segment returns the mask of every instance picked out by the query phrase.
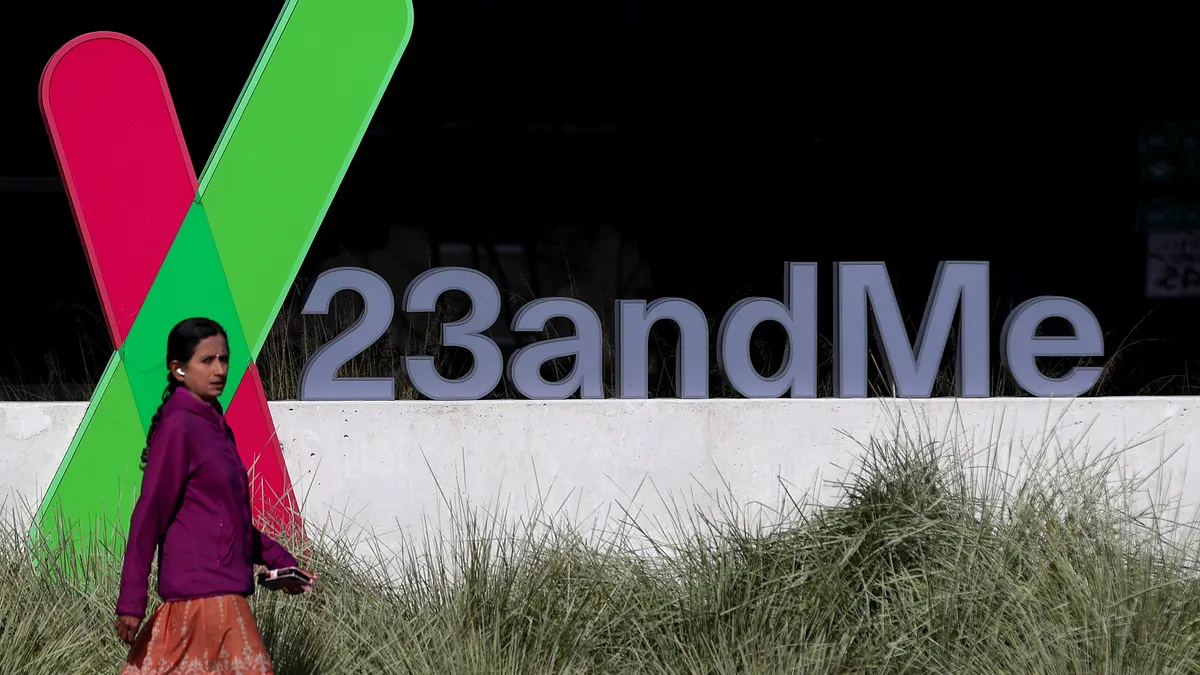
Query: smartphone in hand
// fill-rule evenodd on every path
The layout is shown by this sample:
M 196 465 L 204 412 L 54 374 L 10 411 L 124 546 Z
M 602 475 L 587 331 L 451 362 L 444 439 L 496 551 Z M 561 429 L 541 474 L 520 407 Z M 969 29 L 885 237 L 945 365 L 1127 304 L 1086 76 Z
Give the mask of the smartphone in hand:
M 258 576 L 259 585 L 269 590 L 278 590 L 290 588 L 303 588 L 311 585 L 312 579 L 308 574 L 295 567 L 289 567 L 261 572 Z

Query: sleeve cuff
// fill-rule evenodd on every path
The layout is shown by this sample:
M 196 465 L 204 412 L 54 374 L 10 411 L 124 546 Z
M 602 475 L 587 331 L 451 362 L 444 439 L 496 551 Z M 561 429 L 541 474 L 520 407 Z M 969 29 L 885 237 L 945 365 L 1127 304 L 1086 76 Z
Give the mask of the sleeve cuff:
M 115 610 L 115 614 L 118 616 L 128 616 L 137 618 L 140 620 L 144 620 L 145 616 L 145 605 L 140 608 L 128 603 L 118 603 Z

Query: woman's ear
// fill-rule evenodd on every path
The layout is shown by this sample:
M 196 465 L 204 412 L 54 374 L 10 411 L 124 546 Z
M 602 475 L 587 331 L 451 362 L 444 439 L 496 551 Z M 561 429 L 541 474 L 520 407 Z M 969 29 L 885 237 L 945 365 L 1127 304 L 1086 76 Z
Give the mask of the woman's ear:
M 181 362 L 176 361 L 171 361 L 168 366 L 170 370 L 169 374 L 177 381 L 182 382 L 184 373 Z

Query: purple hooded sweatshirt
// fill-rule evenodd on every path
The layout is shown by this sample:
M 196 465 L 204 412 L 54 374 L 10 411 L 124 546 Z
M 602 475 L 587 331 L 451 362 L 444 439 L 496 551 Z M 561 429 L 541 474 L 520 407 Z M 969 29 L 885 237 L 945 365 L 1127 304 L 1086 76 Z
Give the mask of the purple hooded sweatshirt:
M 204 403 L 180 386 L 166 401 L 150 445 L 141 493 L 133 512 L 115 614 L 144 618 L 147 604 L 148 582 L 152 558 L 157 546 L 159 567 L 159 595 L 167 602 L 226 595 L 250 596 L 254 590 L 253 565 L 258 564 L 277 569 L 298 564 L 282 546 L 255 528 L 252 521 L 247 473 L 219 404 Z

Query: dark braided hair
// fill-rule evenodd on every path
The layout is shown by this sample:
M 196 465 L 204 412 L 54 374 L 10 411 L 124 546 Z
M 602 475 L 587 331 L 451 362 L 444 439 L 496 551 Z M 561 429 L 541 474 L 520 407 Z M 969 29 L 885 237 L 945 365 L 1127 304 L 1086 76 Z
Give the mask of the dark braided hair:
M 180 322 L 173 327 L 167 338 L 166 364 L 168 368 L 167 384 L 162 396 L 162 402 L 152 417 L 146 439 L 146 445 L 141 452 L 141 466 L 144 471 L 148 459 L 150 442 L 161 420 L 163 406 L 182 384 L 169 369 L 172 362 L 186 363 L 191 360 L 197 347 L 203 340 L 216 336 L 227 337 L 224 328 L 216 322 L 206 318 L 189 318 Z

